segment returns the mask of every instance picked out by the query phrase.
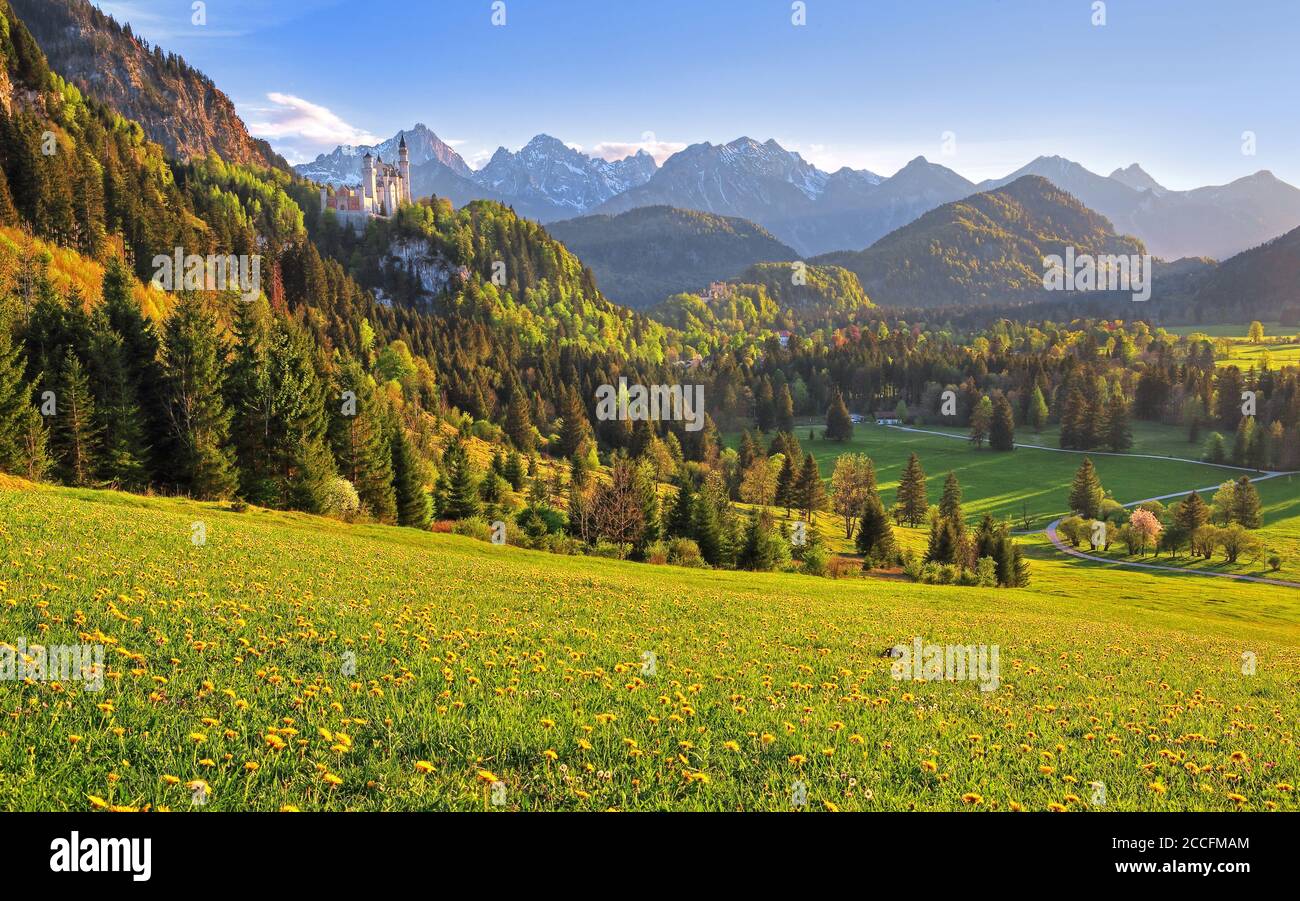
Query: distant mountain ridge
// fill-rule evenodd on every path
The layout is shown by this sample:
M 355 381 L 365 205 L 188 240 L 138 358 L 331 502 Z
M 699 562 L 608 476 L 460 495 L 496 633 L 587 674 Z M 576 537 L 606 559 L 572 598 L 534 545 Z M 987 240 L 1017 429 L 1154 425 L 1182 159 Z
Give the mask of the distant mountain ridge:
M 638 208 L 618 215 L 598 214 L 548 224 L 547 230 L 592 269 L 604 294 L 615 302 L 637 309 L 646 309 L 681 291 L 704 291 L 712 283 L 732 279 L 757 263 L 795 260 L 798 255 L 794 250 L 748 220 L 662 206 Z
M 857 274 L 864 290 L 877 304 L 899 307 L 982 305 L 1068 299 L 1066 295 L 1047 292 L 1043 286 L 1045 256 L 1063 255 L 1068 246 L 1078 255 L 1139 254 L 1146 252 L 1141 240 L 1118 234 L 1107 220 L 1043 177 L 1028 175 L 1001 187 L 942 205 L 859 252 L 837 252 L 813 258 L 809 263 L 841 266 Z
M 1300 190 L 1284 183 L 1265 169 L 1222 186 L 1209 186 L 1186 191 L 1167 190 L 1135 164 L 1104 177 L 1059 156 L 1037 158 L 1005 178 L 980 182 L 979 190 L 995 189 L 1026 175 L 1041 176 L 1079 199 L 1083 204 L 1109 218 L 1117 230 L 1143 239 L 1151 253 L 1166 260 L 1201 256 L 1224 259 L 1300 226 Z

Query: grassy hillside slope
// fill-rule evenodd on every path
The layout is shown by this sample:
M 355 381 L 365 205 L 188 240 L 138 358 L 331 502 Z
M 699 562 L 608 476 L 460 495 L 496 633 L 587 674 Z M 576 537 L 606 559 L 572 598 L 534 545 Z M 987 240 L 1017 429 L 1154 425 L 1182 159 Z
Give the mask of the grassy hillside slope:
M 1069 561 L 1036 560 L 1035 589 L 1001 591 L 689 570 L 538 553 L 456 537 L 255 510 L 237 514 L 210 504 L 31 486 L 9 480 L 0 486 L 0 634 L 6 642 L 107 642 L 109 676 L 101 693 L 44 682 L 0 686 L 0 809 L 193 808 L 192 779 L 207 784 L 206 809 L 789 809 L 796 781 L 805 784 L 809 810 L 1095 808 L 1092 781 L 1105 783 L 1107 809 L 1295 809 L 1295 724 L 1300 717 L 1300 594 L 1262 587 L 1090 569 L 1086 581 Z M 935 643 L 999 645 L 1001 686 L 986 693 L 973 681 L 895 681 L 881 649 L 916 637 Z M 488 801 L 491 780 L 506 786 L 500 808 Z M 1257 654 L 1258 672 L 1243 676 L 1241 654 Z M 206 544 L 191 543 L 197 522 L 205 524 Z M 642 673 L 646 651 L 654 654 L 655 674 Z

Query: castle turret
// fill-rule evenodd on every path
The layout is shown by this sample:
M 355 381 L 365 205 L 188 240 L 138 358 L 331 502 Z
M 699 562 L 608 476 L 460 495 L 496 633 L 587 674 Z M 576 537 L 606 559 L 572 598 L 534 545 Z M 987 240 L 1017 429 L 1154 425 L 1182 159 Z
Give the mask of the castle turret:
M 375 171 L 373 158 L 368 151 L 364 156 L 362 162 L 362 186 L 364 193 L 363 208 L 369 207 L 365 200 L 374 202 L 376 197 Z
M 399 189 L 399 200 L 408 203 L 412 202 L 410 175 L 409 153 L 403 132 L 399 142 L 399 170 L 401 178 L 401 183 Z

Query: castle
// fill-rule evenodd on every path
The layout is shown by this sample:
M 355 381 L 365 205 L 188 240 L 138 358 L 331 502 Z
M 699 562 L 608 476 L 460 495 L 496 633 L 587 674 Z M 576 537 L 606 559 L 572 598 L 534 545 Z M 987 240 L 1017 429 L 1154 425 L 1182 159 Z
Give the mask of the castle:
M 410 175 L 409 153 L 403 134 L 399 143 L 399 161 L 396 166 L 384 163 L 382 158 L 376 160 L 368 151 L 362 159 L 361 185 L 354 187 L 340 187 L 331 196 L 325 187 L 321 187 L 321 209 L 334 210 L 342 224 L 363 229 L 369 218 L 391 216 L 400 204 L 412 202 Z

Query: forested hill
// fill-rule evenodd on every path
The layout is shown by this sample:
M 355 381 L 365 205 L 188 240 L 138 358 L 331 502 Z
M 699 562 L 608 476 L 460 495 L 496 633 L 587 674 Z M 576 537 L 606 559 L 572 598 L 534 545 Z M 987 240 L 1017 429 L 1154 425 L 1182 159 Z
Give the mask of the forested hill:
M 214 151 L 228 162 L 271 166 L 288 170 L 288 165 L 265 141 L 251 137 L 229 98 L 207 76 L 188 65 L 182 57 L 151 45 L 86 0 L 10 0 L 16 13 L 22 18 L 53 68 L 89 96 L 104 103 L 125 118 L 140 123 L 151 140 L 161 145 L 169 156 L 180 159 L 201 158 Z
M 1043 290 L 1044 256 L 1063 253 L 1071 245 L 1077 254 L 1144 254 L 1141 241 L 1115 232 L 1109 221 L 1081 204 L 1077 199 L 1038 176 L 1025 176 L 1008 185 L 938 207 L 859 252 L 837 252 L 815 258 L 812 262 L 839 265 L 856 273 L 868 295 L 878 304 L 896 307 L 929 307 L 1052 300 Z

